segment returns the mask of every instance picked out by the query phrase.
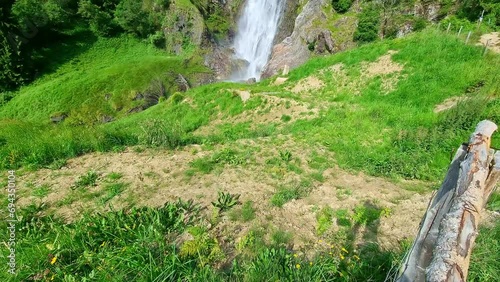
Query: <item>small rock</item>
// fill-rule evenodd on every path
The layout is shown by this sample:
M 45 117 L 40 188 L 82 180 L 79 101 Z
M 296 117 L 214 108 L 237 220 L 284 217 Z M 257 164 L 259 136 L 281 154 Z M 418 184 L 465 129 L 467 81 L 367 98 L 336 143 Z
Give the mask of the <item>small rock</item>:
M 51 122 L 55 123 L 59 123 L 63 121 L 68 117 L 67 114 L 63 113 L 59 114 L 56 114 L 50 117 Z
M 253 78 L 249 78 L 246 82 L 248 84 L 252 84 L 256 83 L 256 78 L 252 77 Z
M 282 74 L 283 76 L 287 76 L 289 72 L 289 67 L 288 65 L 284 65 Z
M 250 99 L 251 94 L 249 93 L 251 92 L 245 91 L 236 90 L 235 92 L 239 95 L 242 101 L 245 102 Z
M 114 120 L 114 118 L 112 116 L 104 115 L 101 120 L 102 123 L 108 123 Z
M 287 78 L 281 77 L 277 77 L 273 84 L 274 85 L 280 85 L 287 81 L 289 79 Z

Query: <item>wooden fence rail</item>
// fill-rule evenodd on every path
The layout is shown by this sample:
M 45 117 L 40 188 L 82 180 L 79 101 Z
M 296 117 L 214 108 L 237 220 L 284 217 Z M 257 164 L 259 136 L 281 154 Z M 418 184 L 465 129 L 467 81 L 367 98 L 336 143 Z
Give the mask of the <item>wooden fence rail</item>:
M 439 282 L 443 281 L 450 282 L 466 281 L 468 271 L 471 252 L 478 233 L 478 227 L 482 211 L 495 187 L 500 176 L 500 151 L 490 150 L 491 136 L 498 126 L 494 123 L 486 120 L 480 122 L 471 136 L 468 144 L 461 145 L 454 157 L 448 170 L 447 175 L 442 185 L 431 201 L 422 221 L 419 232 L 402 266 L 396 282 L 410 282 L 420 281 Z

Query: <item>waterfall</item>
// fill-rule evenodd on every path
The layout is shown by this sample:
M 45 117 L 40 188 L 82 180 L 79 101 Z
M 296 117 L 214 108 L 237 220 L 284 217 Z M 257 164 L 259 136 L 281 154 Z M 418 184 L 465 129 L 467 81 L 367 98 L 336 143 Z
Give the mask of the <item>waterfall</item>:
M 274 38 L 277 32 L 280 18 L 283 11 L 285 0 L 247 0 L 244 7 L 243 13 L 237 23 L 238 27 L 234 42 L 235 58 L 242 60 L 247 64 L 231 75 L 231 80 L 237 81 L 252 78 L 259 80 L 264 67 L 267 63 L 271 54 L 273 45 Z

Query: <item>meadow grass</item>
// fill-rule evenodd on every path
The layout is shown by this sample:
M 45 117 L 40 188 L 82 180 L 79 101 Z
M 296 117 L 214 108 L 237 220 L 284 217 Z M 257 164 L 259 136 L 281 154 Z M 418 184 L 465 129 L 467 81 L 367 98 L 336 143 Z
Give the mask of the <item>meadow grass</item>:
M 278 229 L 271 232 L 269 240 L 263 238 L 266 232 L 258 228 L 251 229 L 233 249 L 221 245 L 220 241 L 206 228 L 199 224 L 201 217 L 199 208 L 191 202 L 176 201 L 157 208 L 134 208 L 124 211 L 114 211 L 103 214 L 86 214 L 81 218 L 69 224 L 52 216 L 43 215 L 39 206 L 31 205 L 20 210 L 21 217 L 18 223 L 16 251 L 17 276 L 7 274 L 7 264 L 2 264 L 0 278 L 4 281 L 19 281 L 37 278 L 56 281 L 121 281 L 128 279 L 135 281 L 334 281 L 381 281 L 398 266 L 409 245 L 404 243 L 399 250 L 389 251 L 380 250 L 377 244 L 365 244 L 358 248 L 353 245 L 350 225 L 343 226 L 344 230 L 317 242 L 317 255 L 309 258 L 288 248 L 294 234 Z M 500 224 L 481 227 L 471 261 L 469 281 L 491 281 L 498 277 L 499 271 L 497 264 L 500 245 L 497 241 Z M 318 218 L 338 216 L 338 212 L 322 209 Z M 221 269 L 219 264 L 227 259 L 227 255 L 236 251 L 238 255 Z M 185 232 L 191 234 L 192 238 L 182 242 L 177 241 L 178 236 Z M 9 249 L 1 248 L 1 255 L 5 259 Z M 0 225 L 4 230 L 7 224 L 4 220 Z

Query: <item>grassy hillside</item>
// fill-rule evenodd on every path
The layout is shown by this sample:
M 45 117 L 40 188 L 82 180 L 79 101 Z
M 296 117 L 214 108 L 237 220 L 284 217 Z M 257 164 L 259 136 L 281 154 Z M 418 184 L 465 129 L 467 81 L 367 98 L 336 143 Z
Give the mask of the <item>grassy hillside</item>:
M 76 124 L 82 123 L 87 124 L 97 123 L 102 116 L 106 115 L 117 118 L 122 116 L 135 105 L 133 99 L 137 93 L 145 91 L 154 79 L 162 81 L 167 89 L 167 95 L 176 90 L 171 84 L 177 73 L 181 73 L 189 77 L 201 72 L 208 72 L 208 70 L 185 61 L 186 58 L 169 56 L 164 52 L 130 37 L 124 36 L 117 38 L 106 39 L 102 38 L 93 43 L 90 48 L 62 65 L 54 72 L 43 77 L 18 91 L 10 102 L 0 108 L 0 119 L 13 119 L 27 122 L 50 123 L 50 116 L 59 113 L 66 113 L 70 118 L 69 122 Z M 49 54 L 54 57 L 58 54 Z
M 22 217 L 17 235 L 19 277 L 13 278 L 64 281 L 186 281 L 383 281 L 409 245 L 406 236 L 392 237 L 382 233 L 399 228 L 418 227 L 418 212 L 423 211 L 431 192 L 444 177 L 450 157 L 479 121 L 486 118 L 500 124 L 500 56 L 490 53 L 483 57 L 482 48 L 463 44 L 459 39 L 433 29 L 400 39 L 379 42 L 328 57 L 313 59 L 283 79 L 272 78 L 253 85 L 218 83 L 194 88 L 184 93 L 176 92 L 156 105 L 139 113 L 127 114 L 125 108 L 134 106 L 129 93 L 145 90 L 151 81 L 171 69 L 179 69 L 181 63 L 128 38 L 100 40 L 90 49 L 60 69 L 15 93 L 15 98 L 0 108 L 0 170 L 17 169 Z M 498 262 L 498 222 L 494 221 L 481 229 L 471 266 L 470 281 L 490 281 L 499 275 Z M 85 113 L 87 106 L 91 118 L 107 113 L 116 119 L 103 125 L 88 117 L 75 124 L 74 118 Z M 67 112 L 69 117 L 60 124 L 50 124 L 48 118 L 55 111 Z M 496 193 L 487 208 L 498 211 L 498 197 Z M 383 248 L 378 238 L 384 238 L 397 247 Z M 500 134 L 495 134 L 491 146 L 500 148 Z M 95 151 L 109 151 L 105 154 L 89 154 L 78 159 L 68 159 Z M 183 201 L 169 201 L 175 196 L 185 197 Z M 241 204 L 236 204 L 236 194 L 241 194 Z M 299 241 L 299 250 L 289 247 Z M 103 99 L 110 92 L 113 99 Z
M 86 63 L 66 66 L 66 70 L 40 79 L 36 84 L 22 89 L 13 100 L 0 109 L 3 145 L 0 149 L 3 169 L 22 165 L 48 165 L 52 162 L 95 150 L 108 150 L 114 147 L 148 142 L 148 135 L 155 134 L 147 125 L 153 119 L 163 122 L 177 140 L 172 147 L 189 143 L 220 143 L 248 137 L 288 134 L 307 144 L 321 143 L 335 154 L 336 163 L 343 168 L 366 171 L 370 174 L 429 180 L 439 179 L 448 164 L 450 154 L 467 136 L 478 120 L 488 118 L 498 122 L 498 56 L 491 53 L 483 58 L 481 48 L 462 44 L 458 39 L 431 30 L 399 40 L 381 42 L 329 57 L 315 59 L 291 73 L 284 85 L 274 86 L 271 79 L 257 85 L 215 84 L 196 88 L 184 94 L 179 93 L 162 103 L 138 114 L 126 115 L 112 105 L 130 103 L 130 93 L 147 86 L 152 78 L 166 72 L 164 68 L 179 66 L 170 59 L 136 44 L 129 55 L 120 55 L 120 49 L 108 48 L 109 62 L 117 62 L 112 65 L 90 60 L 89 69 L 85 70 Z M 294 103 L 299 103 L 308 109 L 299 116 L 287 117 L 269 122 L 256 122 L 235 117 L 276 111 L 266 98 L 271 96 L 286 104 L 284 112 Z M 434 113 L 434 107 L 452 97 L 468 99 L 450 110 Z M 55 111 L 65 111 L 70 113 L 67 121 L 60 125 L 47 125 L 48 116 Z M 94 119 L 109 111 L 119 119 L 111 123 L 88 128 Z M 252 93 L 250 100 L 243 103 L 234 89 L 246 90 Z M 87 125 L 75 129 L 71 120 L 86 114 L 90 116 L 81 120 Z M 377 61 L 379 57 L 386 55 L 389 50 L 394 50 L 389 62 Z M 205 134 L 193 134 L 202 126 L 213 127 Z M 99 52 L 98 48 L 83 55 L 92 58 Z M 27 134 L 33 136 L 28 146 L 22 137 Z M 107 102 L 103 96 L 110 92 L 114 97 Z M 492 143 L 497 146 L 499 140 L 496 136 Z M 33 128 L 38 128 L 41 133 L 35 133 Z M 335 64 L 337 68 L 327 69 Z

